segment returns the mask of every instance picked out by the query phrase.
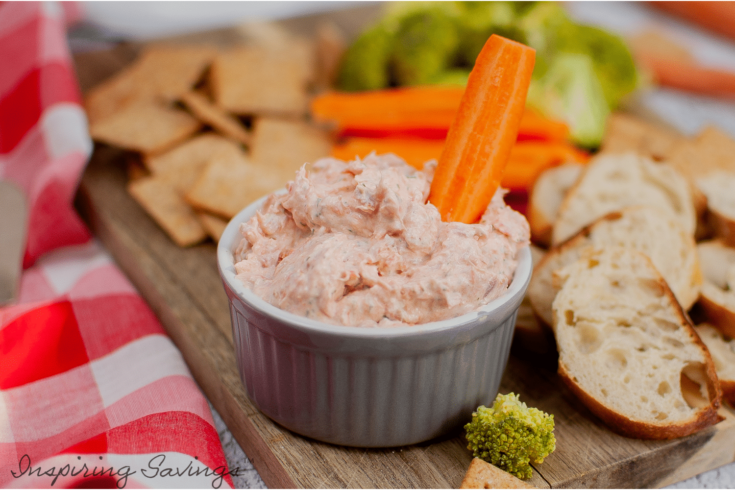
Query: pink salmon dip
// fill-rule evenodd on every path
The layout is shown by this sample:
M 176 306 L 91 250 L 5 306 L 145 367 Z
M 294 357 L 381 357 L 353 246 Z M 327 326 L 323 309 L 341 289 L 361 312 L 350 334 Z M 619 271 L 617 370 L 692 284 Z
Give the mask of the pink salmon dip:
M 507 291 L 516 268 L 518 251 L 529 243 L 529 226 L 524 216 L 504 205 L 502 189 L 497 192 L 478 224 L 442 222 L 436 207 L 427 202 L 435 162 L 428 162 L 421 172 L 394 155 L 386 154 L 348 162 L 328 158 L 317 161 L 309 172 L 303 166 L 285 192 L 269 195 L 259 212 L 240 227 L 243 238 L 235 253 L 237 277 L 258 296 L 280 309 L 327 323 L 360 327 L 407 326 L 452 318 L 475 310 Z

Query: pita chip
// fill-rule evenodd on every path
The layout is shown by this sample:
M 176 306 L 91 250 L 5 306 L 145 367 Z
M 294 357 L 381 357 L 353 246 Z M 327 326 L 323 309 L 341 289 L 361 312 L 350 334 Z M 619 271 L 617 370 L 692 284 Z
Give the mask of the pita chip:
M 256 46 L 247 46 L 229 50 L 218 55 L 213 62 L 210 73 L 210 83 L 216 105 L 228 112 L 239 115 L 266 114 L 294 115 L 299 116 L 306 113 L 308 76 L 304 69 L 304 62 L 294 55 L 280 49 L 272 50 Z
M 208 162 L 218 153 L 225 152 L 239 153 L 243 150 L 237 143 L 229 139 L 213 133 L 204 133 L 184 142 L 164 153 L 152 156 L 146 156 L 144 160 L 146 167 L 155 175 L 164 175 L 182 195 L 189 191 Z
M 252 164 L 242 152 L 237 153 L 225 152 L 216 154 L 208 163 L 190 191 L 186 195 L 186 200 L 197 209 L 226 218 L 231 218 L 241 210 L 254 201 L 284 186 L 285 181 L 276 174 L 267 169 Z
M 303 121 L 261 117 L 255 120 L 251 150 L 251 157 L 254 163 L 279 175 L 282 180 L 286 181 L 293 180 L 296 172 L 306 163 L 311 163 L 321 158 L 330 156 L 332 143 L 328 133 Z
M 112 115 L 130 103 L 138 100 L 159 99 L 172 102 L 194 87 L 217 53 L 214 48 L 206 46 L 164 45 L 154 45 L 143 49 L 139 57 L 132 64 L 99 85 L 93 88 L 85 99 L 85 105 L 90 122 L 96 122 Z
M 90 133 L 93 139 L 121 148 L 146 154 L 155 154 L 166 150 L 181 142 L 200 129 L 201 123 L 183 110 L 171 107 L 160 102 L 148 101 L 140 101 L 129 105 L 111 116 L 90 125 Z
M 189 246 L 197 243 L 205 239 L 207 235 L 194 212 L 172 185 L 164 177 L 154 176 L 137 179 L 128 184 L 128 190 L 135 199 L 169 236 L 178 246 Z
M 461 489 L 521 489 L 536 488 L 514 476 L 478 458 L 473 458 L 469 468 L 460 486 Z
M 217 216 L 204 212 L 197 212 L 197 216 L 204 229 L 205 229 L 214 242 L 218 242 L 224 231 L 228 223 L 229 222 Z
M 242 124 L 236 119 L 213 104 L 203 95 L 197 92 L 192 91 L 182 95 L 181 100 L 192 113 L 195 117 L 215 130 L 232 139 L 246 145 L 250 145 L 250 134 Z

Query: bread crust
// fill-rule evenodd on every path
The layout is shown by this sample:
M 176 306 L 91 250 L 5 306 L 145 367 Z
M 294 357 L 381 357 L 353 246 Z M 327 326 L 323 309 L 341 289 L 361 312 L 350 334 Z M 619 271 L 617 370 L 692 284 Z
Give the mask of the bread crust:
M 730 310 L 706 294 L 704 288 L 702 294 L 699 299 L 699 303 L 701 306 L 709 323 L 718 328 L 721 332 L 729 337 L 735 338 L 735 311 Z
M 715 209 L 711 208 L 708 211 L 708 224 L 715 237 L 722 239 L 724 244 L 731 247 L 735 247 L 735 220 L 727 216 Z
M 688 436 L 720 421 L 720 417 L 717 413 L 717 408 L 712 404 L 699 411 L 693 419 L 675 424 L 657 425 L 642 421 L 632 420 L 604 405 L 591 396 L 580 387 L 569 374 L 560 359 L 558 373 L 566 385 L 580 400 L 588 409 L 598 417 L 613 431 L 627 437 L 652 440 L 671 439 Z
M 714 364 L 708 349 L 695 330 L 690 320 L 677 301 L 673 293 L 664 279 L 659 277 L 658 282 L 673 306 L 682 327 L 688 332 L 689 336 L 704 354 L 704 369 L 706 377 L 706 386 L 710 404 L 698 410 L 695 416 L 689 419 L 678 423 L 658 424 L 632 419 L 608 407 L 587 393 L 575 380 L 573 375 L 569 372 L 560 356 L 558 368 L 558 373 L 567 386 L 587 407 L 613 430 L 622 435 L 629 437 L 643 439 L 672 439 L 686 436 L 699 431 L 722 420 L 717 412 L 721 406 L 722 394 L 721 384 L 717 376 Z M 646 260 L 655 268 L 649 258 L 643 255 Z M 558 319 L 554 318 L 554 324 Z
M 550 246 L 553 224 L 545 217 L 545 212 L 535 205 L 531 204 L 529 207 L 528 220 L 531 232 L 531 236 L 532 242 L 540 245 L 546 247 Z
M 735 380 L 721 380 L 720 385 L 722 390 L 722 394 L 723 400 L 727 401 L 731 406 L 735 408 Z
M 553 225 L 558 209 L 554 209 L 552 214 L 547 204 L 539 201 L 543 198 L 539 194 L 541 190 L 539 186 L 543 185 L 548 178 L 554 179 L 555 189 L 561 193 L 562 197 L 559 206 L 563 201 L 565 196 L 571 187 L 559 182 L 558 172 L 562 172 L 565 179 L 574 171 L 574 181 L 570 185 L 574 185 L 583 171 L 583 166 L 579 164 L 567 163 L 560 166 L 551 168 L 545 171 L 535 180 L 529 197 L 528 218 L 531 231 L 531 237 L 533 242 L 546 247 L 550 247 L 553 230 Z

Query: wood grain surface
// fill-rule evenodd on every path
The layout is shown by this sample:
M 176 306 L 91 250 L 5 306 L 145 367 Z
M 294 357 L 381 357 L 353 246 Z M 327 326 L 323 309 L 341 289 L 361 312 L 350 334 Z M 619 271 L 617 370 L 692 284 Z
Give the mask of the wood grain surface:
M 322 443 L 293 434 L 261 414 L 248 399 L 236 367 L 228 305 L 215 263 L 215 246 L 209 243 L 185 249 L 177 247 L 126 192 L 125 153 L 98 144 L 81 183 L 77 205 L 92 229 L 151 306 L 182 353 L 195 378 L 269 487 L 290 488 L 458 488 L 472 457 L 461 433 L 415 446 L 380 450 L 348 448 Z M 531 484 L 540 488 L 583 487 L 662 487 L 735 460 L 735 416 L 725 408 L 721 412 L 725 419 L 716 426 L 689 437 L 670 441 L 642 441 L 615 435 L 577 401 L 556 375 L 556 359 L 536 359 L 514 348 L 501 387 L 501 392 L 519 392 L 524 402 L 555 415 L 557 450 L 540 465 L 535 465 Z M 122 45 L 111 51 L 80 54 L 75 57 L 83 91 L 89 89 L 131 61 L 137 50 L 135 45 Z M 374 7 L 362 7 L 357 13 L 341 12 L 329 17 L 347 29 L 353 29 L 376 15 Z M 289 21 L 286 26 L 307 36 L 323 15 Z M 198 35 L 199 41 L 225 43 L 238 39 L 230 30 Z

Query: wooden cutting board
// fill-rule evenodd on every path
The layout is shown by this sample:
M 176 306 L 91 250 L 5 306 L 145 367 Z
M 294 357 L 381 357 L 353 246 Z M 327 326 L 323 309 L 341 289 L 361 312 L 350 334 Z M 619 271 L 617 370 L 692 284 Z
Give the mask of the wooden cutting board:
M 215 246 L 210 243 L 185 249 L 177 247 L 126 192 L 125 154 L 107 147 L 97 146 L 82 181 L 77 205 L 90 226 L 154 310 L 183 355 L 197 381 L 269 487 L 340 488 L 458 488 L 472 457 L 461 433 L 415 446 L 380 450 L 341 447 L 310 440 L 287 431 L 259 412 L 248 399 L 236 367 L 228 305 L 215 263 Z M 690 437 L 669 441 L 645 441 L 626 438 L 612 433 L 571 394 L 556 375 L 556 360 L 532 357 L 514 346 L 500 391 L 520 393 L 524 402 L 555 415 L 557 450 L 540 465 L 535 465 L 531 484 L 540 488 L 577 487 L 663 487 L 735 460 L 735 414 L 723 408 L 723 422 Z M 91 87 L 133 60 L 137 47 L 123 44 L 112 51 L 82 54 L 75 57 L 83 91 Z M 350 33 L 377 15 L 375 7 L 362 7 L 356 11 L 309 17 L 285 22 L 290 29 L 309 35 L 318 21 L 328 17 Z M 227 43 L 237 39 L 237 33 L 221 31 L 197 35 L 198 39 Z

